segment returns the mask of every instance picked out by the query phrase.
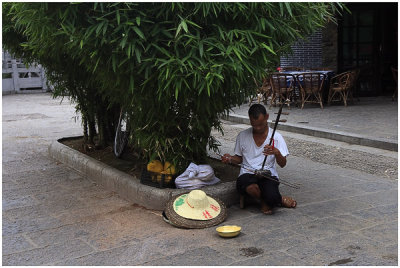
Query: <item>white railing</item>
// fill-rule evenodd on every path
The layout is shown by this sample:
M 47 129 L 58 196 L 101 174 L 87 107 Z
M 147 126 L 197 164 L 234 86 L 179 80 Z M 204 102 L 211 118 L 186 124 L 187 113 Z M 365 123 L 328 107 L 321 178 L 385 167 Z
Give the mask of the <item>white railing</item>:
M 46 92 L 48 88 L 43 68 L 39 65 L 34 65 L 27 68 L 26 67 L 21 60 L 16 59 L 12 59 L 10 55 L 6 52 L 3 52 L 2 80 L 2 90 L 3 94 L 17 93 L 38 91 L 39 92 Z

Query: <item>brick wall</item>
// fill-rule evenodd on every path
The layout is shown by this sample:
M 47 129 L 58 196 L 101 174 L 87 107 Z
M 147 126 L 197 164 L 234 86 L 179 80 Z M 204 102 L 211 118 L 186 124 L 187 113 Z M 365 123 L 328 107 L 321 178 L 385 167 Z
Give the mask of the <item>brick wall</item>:
M 282 56 L 280 59 L 281 63 L 281 67 L 289 66 L 293 66 L 307 68 L 318 68 L 322 66 L 322 31 L 318 30 L 310 36 L 304 40 L 300 40 L 293 45 L 292 46 L 292 53 L 286 56 Z
M 286 56 L 282 56 L 280 59 L 280 66 L 284 67 L 287 66 L 291 66 L 302 67 L 306 69 L 311 68 L 322 68 L 337 71 L 337 26 L 333 23 L 329 23 L 325 28 L 318 30 L 304 40 L 300 40 L 293 45 L 292 46 L 292 53 Z

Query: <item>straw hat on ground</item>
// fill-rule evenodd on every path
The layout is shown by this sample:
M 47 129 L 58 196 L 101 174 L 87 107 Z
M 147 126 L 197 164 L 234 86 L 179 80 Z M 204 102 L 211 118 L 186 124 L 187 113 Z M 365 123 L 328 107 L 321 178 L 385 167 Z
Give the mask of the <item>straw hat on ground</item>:
M 207 228 L 218 224 L 224 221 L 227 215 L 227 209 L 223 202 L 217 198 L 209 196 L 203 191 L 199 190 L 193 190 L 193 191 L 173 196 L 166 204 L 165 214 L 169 222 L 176 227 L 189 228 Z

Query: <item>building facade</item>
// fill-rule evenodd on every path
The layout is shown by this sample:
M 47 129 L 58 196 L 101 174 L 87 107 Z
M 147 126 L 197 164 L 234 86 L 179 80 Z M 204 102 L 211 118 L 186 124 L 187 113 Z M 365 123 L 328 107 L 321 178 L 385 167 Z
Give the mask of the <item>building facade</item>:
M 292 46 L 292 53 L 281 58 L 281 66 L 295 66 L 307 69 L 316 68 L 333 70 L 338 73 L 353 69 L 359 69 L 360 73 L 357 85 L 357 92 L 359 96 L 369 96 L 392 95 L 396 85 L 391 68 L 397 69 L 398 63 L 398 3 L 365 3 L 347 3 L 346 5 L 352 13 L 344 12 L 342 16 L 338 17 L 338 24 L 330 23 L 304 40 L 300 40 Z

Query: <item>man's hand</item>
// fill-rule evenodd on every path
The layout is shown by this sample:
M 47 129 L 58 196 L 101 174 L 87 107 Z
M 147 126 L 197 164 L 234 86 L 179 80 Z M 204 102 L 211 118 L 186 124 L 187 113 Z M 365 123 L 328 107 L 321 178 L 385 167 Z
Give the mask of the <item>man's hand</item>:
M 237 155 L 233 155 L 233 156 L 229 154 L 223 154 L 225 155 L 221 156 L 221 160 L 223 163 L 234 164 L 241 164 L 242 162 L 242 157 Z
M 221 157 L 221 161 L 224 163 L 232 163 L 232 156 L 229 154 L 225 154 Z
M 275 147 L 271 145 L 266 145 L 264 148 L 263 154 L 266 155 L 274 155 L 279 166 L 283 168 L 286 164 L 287 162 L 286 157 L 283 157 L 280 151 Z
M 265 148 L 264 149 L 263 154 L 266 155 L 274 155 L 276 156 L 280 154 L 280 151 L 275 147 L 271 145 L 267 145 L 263 147 Z

